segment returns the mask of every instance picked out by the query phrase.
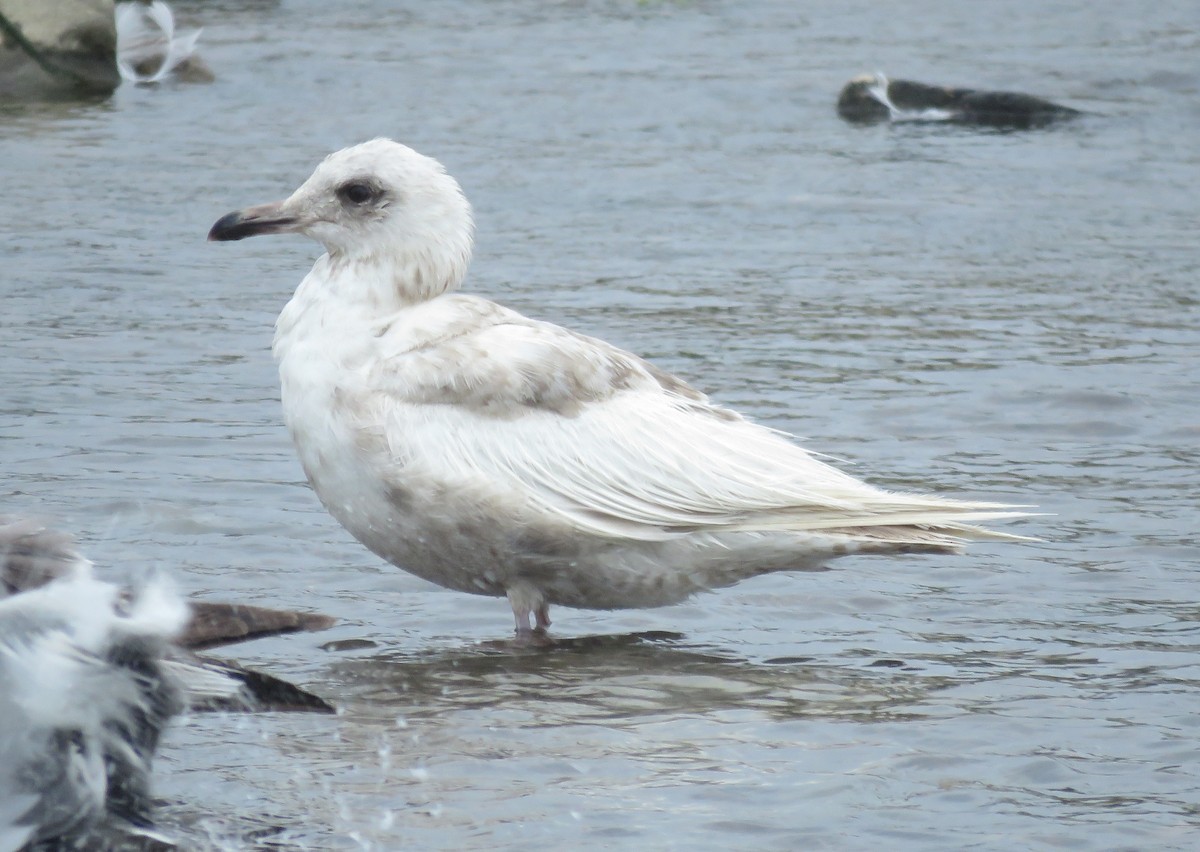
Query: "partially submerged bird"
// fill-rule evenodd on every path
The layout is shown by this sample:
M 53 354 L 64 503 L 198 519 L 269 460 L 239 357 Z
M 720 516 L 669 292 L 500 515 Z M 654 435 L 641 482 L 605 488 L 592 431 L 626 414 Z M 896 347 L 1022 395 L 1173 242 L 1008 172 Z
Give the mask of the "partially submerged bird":
M 171 718 L 187 707 L 262 707 L 264 695 L 284 709 L 332 709 L 317 698 L 269 676 L 191 654 L 180 643 L 209 644 L 237 634 L 275 632 L 270 629 L 303 629 L 285 613 L 235 607 L 232 617 L 217 604 L 205 604 L 198 619 L 184 599 L 160 576 L 130 591 L 94 577 L 91 566 L 67 536 L 28 519 L 0 516 L 0 850 L 36 848 L 113 848 L 117 837 L 146 837 L 151 823 L 150 770 L 160 736 Z
M 1039 127 L 1081 115 L 1078 110 L 1023 93 L 937 86 L 901 79 L 891 80 L 881 72 L 854 77 L 840 91 L 837 108 L 842 118 L 856 123 L 873 123 L 883 121 L 936 121 L 1011 129 L 1027 129 Z
M 308 479 L 326 508 L 369 549 L 407 571 L 454 590 L 509 598 L 520 635 L 549 626 L 550 604 L 599 609 L 661 606 L 768 572 L 817 569 L 833 557 L 856 553 L 954 552 L 969 539 L 1016 539 L 972 525 L 975 521 L 1019 515 L 1007 506 L 887 492 L 858 481 L 814 457 L 777 431 L 754 424 L 644 360 L 604 342 L 525 316 L 479 297 L 455 293 L 467 272 L 474 232 L 470 207 L 459 186 L 438 162 L 392 140 L 377 139 L 333 153 L 289 199 L 228 214 L 213 225 L 209 240 L 236 240 L 259 234 L 299 232 L 317 240 L 326 249 L 278 318 L 274 343 L 286 420 Z

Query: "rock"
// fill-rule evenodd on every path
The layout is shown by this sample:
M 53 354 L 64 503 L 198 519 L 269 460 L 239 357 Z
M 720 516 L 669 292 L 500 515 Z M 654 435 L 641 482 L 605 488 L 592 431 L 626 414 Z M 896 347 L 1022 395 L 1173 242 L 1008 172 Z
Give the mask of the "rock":
M 113 0 L 0 0 L 0 100 L 37 100 L 108 96 L 121 81 L 116 62 L 116 31 Z

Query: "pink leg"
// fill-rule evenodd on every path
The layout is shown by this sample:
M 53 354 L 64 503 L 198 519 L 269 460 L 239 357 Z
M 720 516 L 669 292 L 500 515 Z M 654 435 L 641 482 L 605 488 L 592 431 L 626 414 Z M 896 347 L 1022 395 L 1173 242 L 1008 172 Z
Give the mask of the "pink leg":
M 529 618 L 531 614 L 529 608 L 513 606 L 513 611 L 517 635 L 527 635 L 532 633 Z
M 536 629 L 540 631 L 545 632 L 550 627 L 551 623 L 548 612 L 548 605 L 544 602 L 537 607 L 535 614 L 536 622 Z
M 530 615 L 537 611 L 537 622 L 539 629 L 545 605 L 541 601 L 541 596 L 533 589 L 523 584 L 516 584 L 508 588 L 507 595 L 514 615 L 517 637 L 528 637 L 534 632 L 530 625 Z

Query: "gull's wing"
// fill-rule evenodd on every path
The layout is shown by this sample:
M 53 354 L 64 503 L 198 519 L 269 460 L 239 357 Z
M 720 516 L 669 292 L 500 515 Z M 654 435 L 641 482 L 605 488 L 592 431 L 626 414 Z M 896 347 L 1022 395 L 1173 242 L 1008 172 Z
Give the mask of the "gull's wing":
M 963 523 L 1008 515 L 1004 506 L 889 493 L 862 483 L 814 457 L 780 433 L 755 424 L 713 403 L 682 381 L 607 343 L 511 314 L 512 321 L 495 321 L 416 348 L 402 349 L 402 341 L 369 373 L 365 428 L 383 431 L 401 471 L 410 460 L 432 460 L 455 482 L 502 488 L 535 508 L 594 534 L 655 541 L 700 530 L 842 531 L 918 525 L 953 538 L 997 537 Z
M 176 34 L 173 13 L 166 3 L 156 0 L 148 5 L 140 2 L 122 2 L 116 4 L 115 19 L 117 38 L 117 66 L 122 78 L 137 83 L 159 82 L 194 53 L 201 30 L 197 30 Z M 147 63 L 158 63 L 154 72 L 142 73 L 137 68 Z

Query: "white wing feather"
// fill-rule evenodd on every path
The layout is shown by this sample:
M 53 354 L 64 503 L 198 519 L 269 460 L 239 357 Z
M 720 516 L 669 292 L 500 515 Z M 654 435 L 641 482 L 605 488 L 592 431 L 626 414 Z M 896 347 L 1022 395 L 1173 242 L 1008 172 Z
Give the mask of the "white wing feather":
M 963 522 L 1016 515 L 1006 506 L 890 493 L 861 482 L 823 462 L 777 432 L 747 421 L 627 352 L 547 323 L 493 324 L 423 348 L 396 353 L 377 366 L 367 383 L 381 395 L 369 409 L 384 416 L 384 428 L 397 459 L 436 459 L 464 480 L 504 486 L 536 508 L 594 534 L 657 541 L 705 529 L 806 531 L 915 525 L 940 529 L 962 537 L 1008 537 L 967 527 Z
M 159 83 L 193 54 L 202 30 L 198 29 L 176 34 L 173 13 L 165 2 L 156 0 L 148 5 L 138 2 L 125 2 L 116 4 L 115 17 L 117 36 L 117 65 L 122 78 L 137 83 Z M 153 73 L 140 73 L 136 67 L 149 62 L 159 63 Z

